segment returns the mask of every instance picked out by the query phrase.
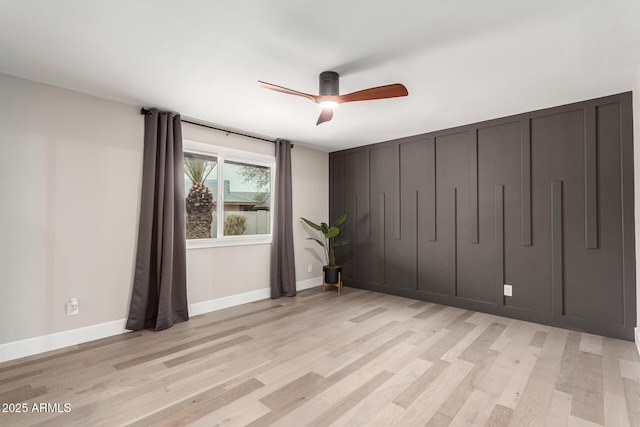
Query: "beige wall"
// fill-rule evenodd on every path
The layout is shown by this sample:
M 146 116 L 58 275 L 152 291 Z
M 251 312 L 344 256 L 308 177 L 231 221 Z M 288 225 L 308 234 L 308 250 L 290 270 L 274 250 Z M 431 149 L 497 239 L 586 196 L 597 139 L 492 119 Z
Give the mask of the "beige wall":
M 139 108 L 0 74 L 0 345 L 122 320 L 127 314 L 131 291 L 138 221 L 142 158 L 143 123 Z M 189 304 L 193 304 L 268 288 L 270 245 L 248 246 L 189 250 L 187 255 Z M 296 145 L 293 152 L 294 216 L 326 217 L 328 210 L 328 154 Z M 184 124 L 183 138 L 266 154 L 273 154 L 274 144 Z M 309 245 L 299 224 L 294 223 L 297 281 L 316 280 L 320 275 L 320 265 L 306 249 Z M 80 312 L 78 316 L 66 317 L 65 304 L 72 297 L 79 298 Z M 313 273 L 307 273 L 307 264 L 313 264 Z
M 306 239 L 310 236 L 302 225 L 300 217 L 304 217 L 317 222 L 328 221 L 329 210 L 328 205 L 329 196 L 328 177 L 328 154 L 300 146 L 295 146 L 292 153 L 293 199 L 293 230 L 295 246 L 296 272 L 297 281 L 302 281 L 322 277 L 322 267 L 325 263 L 322 249 L 316 242 Z M 312 272 L 308 272 L 308 265 L 311 265 Z
M 143 125 L 137 108 L 7 76 L 0 76 L 0 344 L 125 318 L 127 313 L 133 267 L 134 248 L 136 240 L 141 174 Z M 72 296 L 79 299 L 81 315 L 67 317 L 64 305 Z

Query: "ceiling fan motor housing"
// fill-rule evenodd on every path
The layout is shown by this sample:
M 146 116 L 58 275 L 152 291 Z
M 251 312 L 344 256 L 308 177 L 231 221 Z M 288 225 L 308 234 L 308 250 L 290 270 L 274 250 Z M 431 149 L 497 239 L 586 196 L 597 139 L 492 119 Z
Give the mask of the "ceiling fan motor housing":
M 335 96 L 339 95 L 339 74 L 336 72 L 330 71 L 326 71 L 319 74 L 319 95 L 324 96 Z

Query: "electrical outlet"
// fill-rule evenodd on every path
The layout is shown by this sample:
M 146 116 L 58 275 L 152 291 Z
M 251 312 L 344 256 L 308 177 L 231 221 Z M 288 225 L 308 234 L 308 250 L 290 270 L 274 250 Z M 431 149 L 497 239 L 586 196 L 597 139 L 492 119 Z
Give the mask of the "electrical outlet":
M 504 284 L 504 296 L 512 296 L 512 285 Z
M 79 306 L 78 299 L 76 298 L 72 298 L 66 303 L 67 316 L 71 316 L 78 315 L 79 311 Z
M 312 264 L 308 264 L 308 272 L 311 273 L 312 271 Z

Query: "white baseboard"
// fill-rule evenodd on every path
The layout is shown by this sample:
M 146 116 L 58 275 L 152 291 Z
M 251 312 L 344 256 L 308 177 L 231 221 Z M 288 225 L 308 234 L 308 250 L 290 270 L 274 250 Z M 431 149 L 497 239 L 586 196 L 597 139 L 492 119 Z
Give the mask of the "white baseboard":
M 310 279 L 296 282 L 296 287 L 297 291 L 305 290 L 308 289 L 321 286 L 322 284 L 322 276 Z
M 235 306 L 260 300 L 270 298 L 270 292 L 269 288 L 265 288 L 258 290 L 244 293 L 220 298 L 192 304 L 189 305 L 189 316 L 194 316 Z
M 634 327 L 635 335 L 635 342 L 637 349 L 640 355 L 640 329 L 636 327 L 635 329 Z
M 122 319 L 76 329 L 23 340 L 0 345 L 0 363 L 11 360 L 33 355 L 103 338 L 128 332 L 125 328 L 126 323 L 126 319 Z
M 125 328 L 126 318 L 76 329 L 4 344 L 0 344 L 0 363 L 83 343 L 128 332 Z M 262 289 L 245 293 L 192 304 L 189 305 L 189 315 L 193 316 L 256 301 L 269 298 L 270 294 L 269 288 Z M 319 277 L 295 283 L 298 291 L 320 286 L 323 278 Z
M 211 312 L 226 308 L 270 298 L 270 288 L 263 288 L 263 289 L 230 296 L 202 302 L 189 305 L 189 315 L 194 316 Z M 322 285 L 322 277 L 296 282 L 297 291 L 308 289 Z

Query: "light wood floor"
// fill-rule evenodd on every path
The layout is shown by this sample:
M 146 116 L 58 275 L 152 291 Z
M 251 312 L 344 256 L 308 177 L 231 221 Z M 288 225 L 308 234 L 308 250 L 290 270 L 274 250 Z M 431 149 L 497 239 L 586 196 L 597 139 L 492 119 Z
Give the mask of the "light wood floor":
M 196 426 L 321 426 L 325 425 L 346 426 L 460 426 L 640 426 L 640 356 L 632 343 L 402 298 L 346 288 L 341 296 L 315 288 L 301 292 L 297 297 L 262 301 L 202 315 L 162 332 L 130 333 L 0 365 L 0 403 L 27 403 L 28 413 L 0 413 L 1 426 L 115 426 L 119 425 Z M 33 404 L 50 404 L 46 413 L 32 412 Z

